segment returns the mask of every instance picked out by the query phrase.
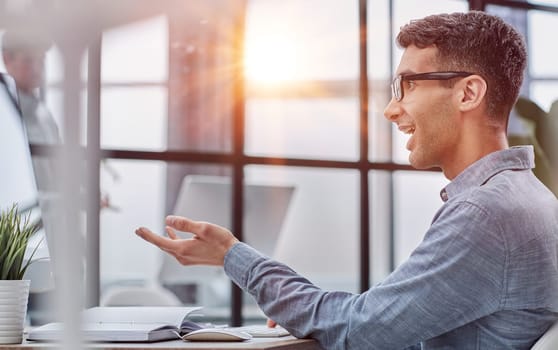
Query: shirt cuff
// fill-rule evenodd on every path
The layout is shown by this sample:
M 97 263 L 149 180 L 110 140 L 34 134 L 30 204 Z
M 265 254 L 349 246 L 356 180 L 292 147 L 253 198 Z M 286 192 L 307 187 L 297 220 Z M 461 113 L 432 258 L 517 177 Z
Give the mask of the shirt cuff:
M 250 272 L 255 265 L 266 258 L 261 253 L 244 243 L 240 242 L 233 245 L 226 254 L 224 260 L 224 271 L 231 280 L 241 288 L 246 288 Z

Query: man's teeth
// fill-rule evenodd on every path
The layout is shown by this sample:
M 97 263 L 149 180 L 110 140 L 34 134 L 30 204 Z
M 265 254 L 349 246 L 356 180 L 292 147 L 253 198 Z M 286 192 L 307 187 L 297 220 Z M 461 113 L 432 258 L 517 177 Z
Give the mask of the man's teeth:
M 407 128 L 403 128 L 401 131 L 406 134 L 413 134 L 415 132 L 415 128 L 413 127 L 409 127 Z

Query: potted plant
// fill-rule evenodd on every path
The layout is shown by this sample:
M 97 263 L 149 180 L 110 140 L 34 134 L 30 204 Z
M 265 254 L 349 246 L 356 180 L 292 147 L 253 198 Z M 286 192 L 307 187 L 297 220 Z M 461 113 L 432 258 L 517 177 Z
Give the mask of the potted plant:
M 4 210 L 0 214 L 0 344 L 8 344 L 21 343 L 22 341 L 24 323 L 26 315 L 30 281 L 23 279 L 24 274 L 32 260 L 36 247 L 28 257 L 25 256 L 30 237 L 38 230 L 38 226 L 30 221 L 30 215 L 22 216 L 18 211 L 18 207 L 15 203 L 11 208 Z

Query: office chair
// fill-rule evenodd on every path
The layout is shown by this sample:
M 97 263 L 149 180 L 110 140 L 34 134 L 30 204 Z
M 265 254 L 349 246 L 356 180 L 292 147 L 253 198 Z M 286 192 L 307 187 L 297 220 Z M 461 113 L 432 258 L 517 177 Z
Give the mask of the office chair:
M 530 350 L 554 350 L 558 349 L 558 321 L 546 331 L 542 336 L 534 345 Z

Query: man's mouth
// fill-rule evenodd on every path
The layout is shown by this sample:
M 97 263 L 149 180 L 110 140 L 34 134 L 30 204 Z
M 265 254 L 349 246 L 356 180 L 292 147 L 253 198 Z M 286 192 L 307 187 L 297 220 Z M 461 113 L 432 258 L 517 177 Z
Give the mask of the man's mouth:
M 398 125 L 398 129 L 405 134 L 411 135 L 414 134 L 415 130 L 415 127 L 411 125 Z
M 413 136 L 416 130 L 415 126 L 411 124 L 400 124 L 399 126 L 398 124 L 398 129 L 405 134 L 410 136 L 407 142 L 406 147 L 410 152 L 413 147 L 414 142 L 413 140 Z

